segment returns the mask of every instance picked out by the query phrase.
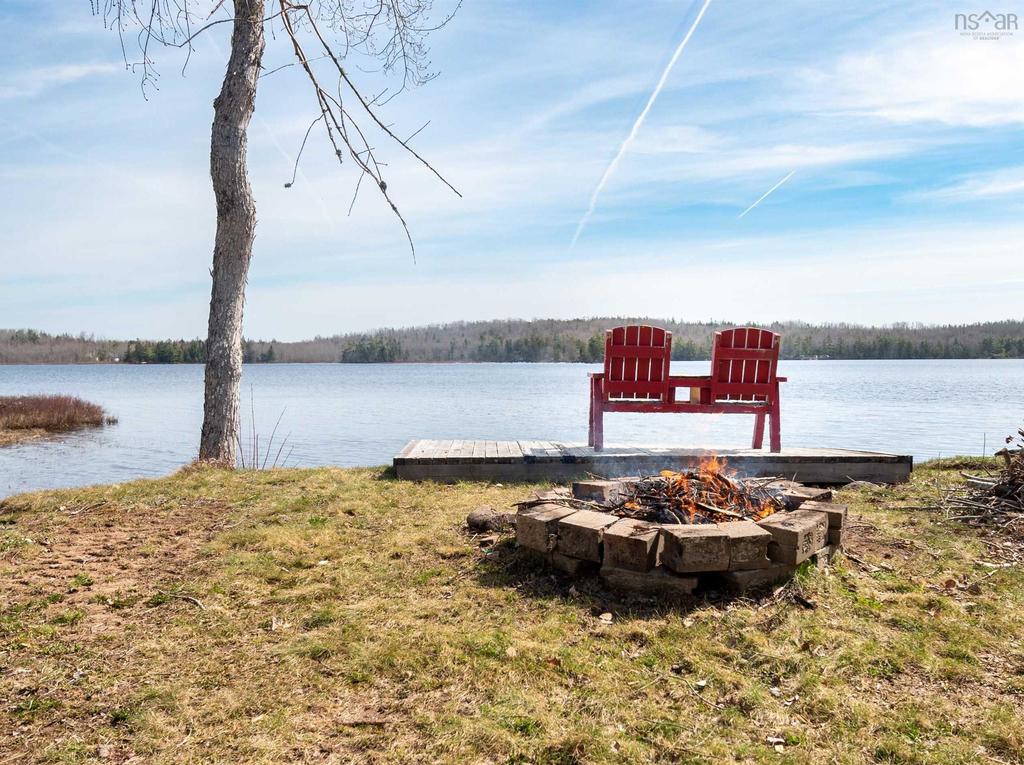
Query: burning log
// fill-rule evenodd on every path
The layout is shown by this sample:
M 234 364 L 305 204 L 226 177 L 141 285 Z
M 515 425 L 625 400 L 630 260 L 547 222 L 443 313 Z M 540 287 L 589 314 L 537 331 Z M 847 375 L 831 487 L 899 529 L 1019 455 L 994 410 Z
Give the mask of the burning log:
M 631 495 L 611 511 L 626 517 L 662 523 L 695 524 L 708 524 L 732 520 L 760 520 L 784 508 L 784 503 L 779 494 L 769 489 L 771 479 L 740 480 L 725 472 L 725 462 L 712 458 L 699 465 L 698 469 L 681 472 L 666 470 L 655 476 L 644 477 L 635 483 Z

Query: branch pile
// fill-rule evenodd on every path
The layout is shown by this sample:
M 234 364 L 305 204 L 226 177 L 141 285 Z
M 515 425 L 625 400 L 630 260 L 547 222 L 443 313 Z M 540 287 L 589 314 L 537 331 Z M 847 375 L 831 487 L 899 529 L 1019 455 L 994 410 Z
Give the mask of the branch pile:
M 967 482 L 947 493 L 943 502 L 943 508 L 948 519 L 960 521 L 972 526 L 993 527 L 1001 531 L 1024 536 L 1024 447 L 1024 427 L 1016 435 L 1007 437 L 1007 444 L 1018 443 L 1018 449 L 1005 448 L 996 453 L 1004 460 L 1004 466 L 999 472 L 991 476 L 980 476 L 964 474 Z
M 662 523 L 691 524 L 706 524 L 736 520 L 759 520 L 784 508 L 784 501 L 766 487 L 777 478 L 740 480 L 727 474 L 714 462 L 695 471 L 662 471 L 660 475 L 642 478 L 634 484 L 632 495 L 615 510 L 622 516 Z

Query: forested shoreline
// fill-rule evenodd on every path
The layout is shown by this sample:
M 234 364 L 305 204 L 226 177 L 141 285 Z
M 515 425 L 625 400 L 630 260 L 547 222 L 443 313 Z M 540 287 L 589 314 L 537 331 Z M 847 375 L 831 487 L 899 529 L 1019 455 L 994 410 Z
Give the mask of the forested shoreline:
M 306 341 L 244 340 L 243 353 L 245 363 L 283 363 L 326 362 L 359 363 L 437 362 L 598 362 L 603 358 L 604 329 L 620 324 L 641 323 L 665 327 L 673 332 L 673 359 L 698 360 L 710 358 L 711 337 L 716 330 L 738 324 L 731 322 L 680 322 L 668 319 L 603 317 L 571 320 L 503 320 L 454 323 L 318 337 Z M 932 359 L 955 358 L 1024 358 L 1024 321 L 1010 320 L 996 322 L 936 326 L 901 324 L 873 327 L 845 324 L 770 323 L 759 325 L 783 334 L 782 357 L 789 359 Z M 68 363 L 204 363 L 206 346 L 202 339 L 128 340 L 104 340 L 88 335 L 50 334 L 33 330 L 0 330 L 0 364 Z

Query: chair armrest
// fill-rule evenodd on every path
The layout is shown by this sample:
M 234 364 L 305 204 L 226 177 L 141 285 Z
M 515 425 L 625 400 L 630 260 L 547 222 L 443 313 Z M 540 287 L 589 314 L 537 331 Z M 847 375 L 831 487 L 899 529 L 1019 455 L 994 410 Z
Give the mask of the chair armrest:
M 788 378 L 783 376 L 779 376 L 775 378 L 778 382 L 787 382 Z
M 592 372 L 587 375 L 592 379 L 603 379 L 604 377 L 604 373 L 602 372 L 598 372 L 596 373 Z

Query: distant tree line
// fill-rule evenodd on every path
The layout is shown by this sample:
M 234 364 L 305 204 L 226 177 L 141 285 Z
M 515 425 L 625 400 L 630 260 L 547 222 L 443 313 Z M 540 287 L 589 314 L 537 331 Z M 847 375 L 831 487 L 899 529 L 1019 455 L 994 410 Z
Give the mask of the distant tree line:
M 466 322 L 330 336 L 295 342 L 245 340 L 242 346 L 244 363 L 303 362 L 382 363 L 399 362 L 601 362 L 604 351 L 604 330 L 618 324 L 639 323 L 660 326 L 673 331 L 673 358 L 679 360 L 708 360 L 714 331 L 738 324 L 730 322 L 679 322 L 674 320 L 631 317 L 605 317 L 568 320 L 521 320 Z M 902 324 L 874 327 L 846 324 L 771 323 L 758 325 L 783 334 L 782 353 L 783 358 L 876 359 L 1024 358 L 1024 321 L 1009 320 L 997 322 L 934 326 Z M 205 346 L 202 340 L 99 340 L 90 335 L 52 335 L 32 330 L 0 330 L 0 363 L 204 363 Z
M 154 342 L 137 339 L 133 341 L 129 341 L 120 359 L 121 363 L 205 363 L 205 343 L 200 340 L 163 340 Z

